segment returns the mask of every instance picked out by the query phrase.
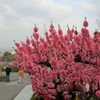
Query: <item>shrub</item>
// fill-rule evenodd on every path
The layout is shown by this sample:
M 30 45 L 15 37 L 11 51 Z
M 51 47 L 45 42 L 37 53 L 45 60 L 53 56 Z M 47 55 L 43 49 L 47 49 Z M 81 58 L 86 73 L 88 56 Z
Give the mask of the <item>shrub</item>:
M 34 93 L 30 99 L 31 100 L 45 100 L 42 98 L 38 95 L 36 97 L 36 92 L 34 92 Z

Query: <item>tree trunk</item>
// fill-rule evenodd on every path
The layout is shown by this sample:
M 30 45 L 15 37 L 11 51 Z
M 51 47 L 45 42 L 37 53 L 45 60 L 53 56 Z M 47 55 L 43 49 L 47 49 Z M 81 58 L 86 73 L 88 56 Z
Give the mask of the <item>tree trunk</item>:
M 57 94 L 56 99 L 59 100 L 64 100 L 64 98 L 62 94 L 62 90 L 61 92 L 57 92 Z
M 76 94 L 74 93 L 72 93 L 72 96 L 70 100 L 75 100 L 75 98 Z

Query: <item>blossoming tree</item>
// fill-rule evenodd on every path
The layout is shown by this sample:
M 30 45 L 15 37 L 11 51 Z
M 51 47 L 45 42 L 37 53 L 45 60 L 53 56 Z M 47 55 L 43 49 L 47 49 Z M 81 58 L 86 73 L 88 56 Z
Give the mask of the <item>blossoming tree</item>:
M 98 31 L 96 31 L 92 34 L 94 34 L 93 38 L 91 38 L 89 32 L 86 28 L 88 25 L 88 23 L 85 18 L 85 20 L 83 23 L 84 28 L 81 29 L 81 34 L 78 33 L 76 29 L 69 30 L 69 27 L 66 35 L 63 35 L 63 32 L 60 26 L 59 27 L 58 31 L 55 30 L 53 24 L 50 25 L 50 30 L 49 28 L 50 35 L 47 31 L 45 34 L 46 36 L 46 40 L 40 37 L 39 39 L 38 28 L 36 27 L 34 28 L 33 37 L 32 35 L 31 39 L 27 38 L 25 43 L 23 42 L 19 43 L 15 42 L 15 44 L 17 48 L 15 50 L 17 55 L 15 56 L 17 61 L 13 61 L 14 65 L 18 66 L 20 65 L 23 70 L 29 72 L 33 91 L 36 91 L 38 96 L 39 95 L 43 96 L 44 100 L 74 100 L 77 95 L 81 100 L 89 100 L 91 97 L 96 96 L 100 99 L 100 36 Z M 86 87 L 86 84 L 89 84 L 89 88 Z

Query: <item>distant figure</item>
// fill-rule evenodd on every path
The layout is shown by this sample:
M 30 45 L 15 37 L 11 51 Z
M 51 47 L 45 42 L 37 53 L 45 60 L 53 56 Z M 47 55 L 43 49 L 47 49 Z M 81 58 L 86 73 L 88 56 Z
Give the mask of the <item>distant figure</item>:
M 18 73 L 19 75 L 19 79 L 18 83 L 20 83 L 22 81 L 23 84 L 23 78 L 25 77 L 24 72 L 21 68 Z
M 11 70 L 10 65 L 7 65 L 6 68 L 6 81 L 9 82 L 10 80 L 10 74 Z

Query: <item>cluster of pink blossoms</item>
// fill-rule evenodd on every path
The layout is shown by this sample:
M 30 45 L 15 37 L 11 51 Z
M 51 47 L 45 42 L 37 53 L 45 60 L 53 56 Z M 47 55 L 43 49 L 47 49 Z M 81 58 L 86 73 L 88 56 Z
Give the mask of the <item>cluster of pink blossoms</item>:
M 100 97 L 100 36 L 98 31 L 93 32 L 94 36 L 95 37 L 91 38 L 89 32 L 86 28 L 88 26 L 88 22 L 85 20 L 83 23 L 84 28 L 81 29 L 81 34 L 78 34 L 77 30 L 71 29 L 73 30 L 68 30 L 66 35 L 64 35 L 62 30 L 59 26 L 58 32 L 55 30 L 53 25 L 51 23 L 49 31 L 50 35 L 47 31 L 45 34 L 46 36 L 46 40 L 42 39 L 44 38 L 39 38 L 38 30 L 39 29 L 35 26 L 32 39 L 27 38 L 25 44 L 24 42 L 20 43 L 15 42 L 16 47 L 18 47 L 14 50 L 16 51 L 16 56 L 15 56 L 17 61 L 13 61 L 13 64 L 17 66 L 18 68 L 19 64 L 23 70 L 30 73 L 30 77 L 32 86 L 33 87 L 33 91 L 36 91 L 42 95 L 44 95 L 45 100 L 48 98 L 51 100 L 74 100 L 75 96 L 78 95 L 81 100 L 86 99 L 84 100 L 89 100 L 92 96 L 97 95 L 95 96 Z M 86 84 L 89 84 L 89 88 L 86 87 Z

